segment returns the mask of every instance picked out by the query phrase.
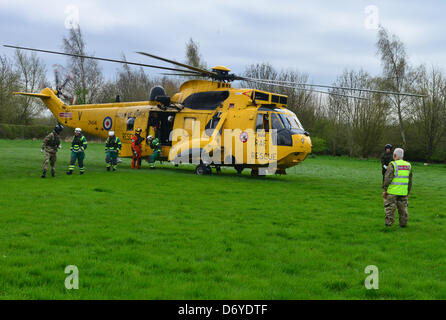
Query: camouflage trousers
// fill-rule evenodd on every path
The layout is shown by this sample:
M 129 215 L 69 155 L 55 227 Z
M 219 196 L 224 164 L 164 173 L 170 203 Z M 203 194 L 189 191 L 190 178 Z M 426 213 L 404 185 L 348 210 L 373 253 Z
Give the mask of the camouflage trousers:
M 46 172 L 48 167 L 48 163 L 50 164 L 51 170 L 53 173 L 55 170 L 55 165 L 57 158 L 57 153 L 55 152 L 50 152 L 46 151 L 45 153 L 45 157 L 43 165 L 43 171 Z
M 390 226 L 394 224 L 395 220 L 395 212 L 398 207 L 399 223 L 401 227 L 406 227 L 408 220 L 408 196 L 400 196 L 396 195 L 388 194 L 386 198 L 384 198 L 385 222 L 386 226 Z

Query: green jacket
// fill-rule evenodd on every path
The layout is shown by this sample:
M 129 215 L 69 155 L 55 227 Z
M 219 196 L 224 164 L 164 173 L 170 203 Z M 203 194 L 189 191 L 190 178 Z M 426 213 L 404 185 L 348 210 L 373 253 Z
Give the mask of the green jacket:
M 153 139 L 150 145 L 151 148 L 155 151 L 161 151 L 161 145 L 158 138 L 154 138 L 156 139 Z
M 79 151 L 83 152 L 87 147 L 87 141 L 85 137 L 86 136 L 81 135 L 77 136 L 75 134 L 72 141 L 72 145 L 71 150 L 74 151 Z
M 108 137 L 106 141 L 105 149 L 106 151 L 119 150 L 117 151 L 121 150 L 122 145 L 120 140 L 118 137 L 114 136 L 115 137 Z

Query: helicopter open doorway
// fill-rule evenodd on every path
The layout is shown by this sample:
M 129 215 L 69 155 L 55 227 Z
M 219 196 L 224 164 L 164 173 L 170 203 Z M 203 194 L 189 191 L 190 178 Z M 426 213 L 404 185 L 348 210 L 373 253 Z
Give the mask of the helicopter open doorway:
M 154 138 L 158 138 L 162 146 L 171 146 L 173 141 L 170 141 L 170 134 L 173 129 L 176 112 L 165 112 L 151 111 L 149 114 L 147 128 L 148 135 L 152 135 Z M 147 140 L 145 144 L 148 144 Z

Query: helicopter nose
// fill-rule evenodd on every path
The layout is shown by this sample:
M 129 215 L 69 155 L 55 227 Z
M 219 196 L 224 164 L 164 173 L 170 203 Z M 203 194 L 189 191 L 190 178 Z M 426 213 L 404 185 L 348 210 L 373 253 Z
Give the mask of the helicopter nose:
M 311 149 L 312 145 L 310 136 L 309 136 L 308 132 L 306 132 L 302 134 L 297 134 L 293 135 L 293 149 L 297 152 L 307 154 L 311 153 Z

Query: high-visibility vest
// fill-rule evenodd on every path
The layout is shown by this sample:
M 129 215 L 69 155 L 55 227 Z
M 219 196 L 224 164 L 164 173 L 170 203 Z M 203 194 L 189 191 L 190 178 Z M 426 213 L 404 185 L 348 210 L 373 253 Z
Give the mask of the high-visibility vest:
M 87 141 L 85 137 L 86 136 L 81 135 L 77 136 L 76 135 L 73 137 L 72 146 L 72 150 L 75 151 L 84 151 L 85 148 L 86 150 L 87 145 Z
M 391 183 L 388 188 L 387 193 L 389 194 L 405 196 L 408 195 L 408 191 L 409 177 L 411 170 L 411 166 L 409 162 L 403 160 L 391 161 L 394 168 L 394 177 Z

